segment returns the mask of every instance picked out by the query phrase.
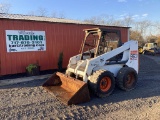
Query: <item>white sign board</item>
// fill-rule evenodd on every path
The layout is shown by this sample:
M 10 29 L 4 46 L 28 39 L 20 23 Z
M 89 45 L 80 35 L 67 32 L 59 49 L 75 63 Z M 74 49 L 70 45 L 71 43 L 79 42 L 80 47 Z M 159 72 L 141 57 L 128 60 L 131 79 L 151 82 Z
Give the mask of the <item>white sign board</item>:
M 35 31 L 19 30 L 6 30 L 6 38 L 7 52 L 17 52 L 34 51 L 46 51 L 46 44 L 45 31 Z

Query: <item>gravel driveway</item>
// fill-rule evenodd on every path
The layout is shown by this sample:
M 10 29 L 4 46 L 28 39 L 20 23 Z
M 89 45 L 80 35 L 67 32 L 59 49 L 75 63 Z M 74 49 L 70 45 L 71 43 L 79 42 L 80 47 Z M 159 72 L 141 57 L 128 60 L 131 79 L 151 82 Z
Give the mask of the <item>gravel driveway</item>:
M 129 119 L 139 119 L 160 120 L 160 56 L 148 56 L 140 55 L 140 69 L 137 86 L 134 90 L 127 92 L 122 91 L 117 88 L 114 90 L 113 94 L 106 98 L 98 98 L 94 96 L 91 97 L 91 101 L 87 103 L 76 105 L 68 106 L 64 105 L 54 97 L 47 93 L 40 85 L 45 81 L 44 79 L 38 80 L 6 86 L 0 87 L 0 120 L 9 119 L 17 120 L 40 119 L 44 119 L 48 120 L 57 119 L 93 119 L 100 120 L 98 119 L 107 120 L 111 120 L 116 119 L 120 120 Z

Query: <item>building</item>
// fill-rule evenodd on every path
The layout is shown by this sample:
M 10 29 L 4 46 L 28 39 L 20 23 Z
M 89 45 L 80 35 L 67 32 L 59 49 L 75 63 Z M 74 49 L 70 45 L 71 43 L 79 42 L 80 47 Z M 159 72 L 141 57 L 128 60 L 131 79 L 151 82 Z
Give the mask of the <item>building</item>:
M 57 63 L 60 52 L 64 53 L 63 67 L 67 66 L 69 58 L 74 55 L 78 54 L 81 43 L 83 39 L 84 35 L 83 29 L 97 27 L 103 27 L 113 29 L 117 29 L 121 31 L 121 36 L 122 42 L 128 41 L 129 35 L 129 27 L 106 26 L 90 24 L 74 20 L 70 20 L 54 18 L 42 17 L 22 15 L 10 14 L 0 14 L 0 46 L 1 50 L 0 51 L 0 75 L 3 75 L 21 73 L 25 72 L 26 66 L 32 63 L 37 63 L 41 66 L 41 70 L 57 69 Z M 34 46 L 31 46 L 33 42 Z

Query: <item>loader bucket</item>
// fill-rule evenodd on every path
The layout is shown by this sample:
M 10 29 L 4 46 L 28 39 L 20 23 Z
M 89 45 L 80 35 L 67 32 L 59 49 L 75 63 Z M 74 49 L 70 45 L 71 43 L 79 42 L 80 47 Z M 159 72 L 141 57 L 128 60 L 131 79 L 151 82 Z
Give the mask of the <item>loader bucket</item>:
M 68 105 L 75 104 L 83 103 L 89 101 L 90 99 L 90 97 L 87 83 L 84 82 L 67 76 L 68 75 L 65 75 L 59 72 L 58 72 L 54 74 L 42 85 L 42 86 L 53 95 L 55 96 L 64 103 Z

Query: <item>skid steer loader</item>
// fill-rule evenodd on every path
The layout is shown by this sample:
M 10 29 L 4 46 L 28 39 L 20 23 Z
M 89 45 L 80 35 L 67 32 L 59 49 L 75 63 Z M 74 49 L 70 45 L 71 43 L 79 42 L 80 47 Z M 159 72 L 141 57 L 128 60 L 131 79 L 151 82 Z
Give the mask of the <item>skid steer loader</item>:
M 131 90 L 135 87 L 137 80 L 139 55 L 138 54 L 138 42 L 131 40 L 123 44 L 122 45 L 121 39 L 121 35 L 119 30 L 100 28 L 95 28 L 91 29 L 85 29 L 85 37 L 81 45 L 80 54 L 77 55 L 70 58 L 68 66 L 65 74 L 58 72 L 52 75 L 43 85 L 44 88 L 63 102 L 68 105 L 81 103 L 86 102 L 90 100 L 90 94 L 89 90 L 90 90 L 99 97 L 105 97 L 111 94 L 115 87 L 115 83 L 116 85 L 123 90 L 127 91 Z

